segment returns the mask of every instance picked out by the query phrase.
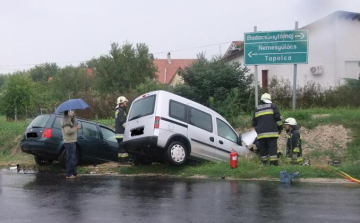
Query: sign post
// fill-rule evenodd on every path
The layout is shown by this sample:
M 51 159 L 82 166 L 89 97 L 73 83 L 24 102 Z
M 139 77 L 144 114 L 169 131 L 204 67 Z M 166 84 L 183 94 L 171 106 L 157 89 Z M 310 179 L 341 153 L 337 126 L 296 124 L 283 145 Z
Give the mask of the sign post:
M 297 64 L 294 64 L 294 69 L 293 84 L 293 93 L 292 91 L 293 101 L 292 106 L 293 110 L 296 110 L 296 95 L 297 79 Z M 298 28 L 298 23 L 296 20 L 295 25 L 295 30 L 299 29 Z
M 258 105 L 258 67 L 259 66 L 255 65 L 255 75 L 254 79 L 255 85 L 255 109 Z M 254 31 L 256 34 L 257 30 L 257 26 L 254 26 Z
M 296 90 L 297 68 L 297 64 L 304 64 L 308 63 L 308 30 L 298 30 L 298 24 L 296 21 L 295 30 L 274 31 L 266 32 L 257 32 L 256 27 L 254 27 L 254 33 L 245 33 L 244 40 L 244 49 L 245 65 L 255 65 L 255 96 L 256 98 L 255 103 L 257 106 L 257 96 L 258 92 L 257 87 L 257 82 L 258 78 L 257 71 L 257 65 L 269 65 L 290 64 L 294 64 L 293 99 L 293 109 L 296 109 Z

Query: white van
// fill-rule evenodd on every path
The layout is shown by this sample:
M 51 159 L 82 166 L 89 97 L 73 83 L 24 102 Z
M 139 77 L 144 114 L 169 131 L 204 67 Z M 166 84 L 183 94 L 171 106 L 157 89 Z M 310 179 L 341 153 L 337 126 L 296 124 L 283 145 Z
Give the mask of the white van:
M 248 152 L 248 149 L 242 145 L 242 140 L 231 126 L 221 115 L 210 109 L 193 101 L 165 91 L 154 91 L 140 96 L 134 100 L 129 111 L 124 136 L 124 141 L 120 144 L 128 153 L 132 154 L 134 163 L 137 164 L 141 163 L 144 164 L 154 161 L 160 162 L 167 161 L 172 164 L 179 165 L 184 164 L 188 158 L 197 158 L 214 161 L 229 161 L 229 155 L 232 149 L 235 149 L 239 155 L 243 155 Z

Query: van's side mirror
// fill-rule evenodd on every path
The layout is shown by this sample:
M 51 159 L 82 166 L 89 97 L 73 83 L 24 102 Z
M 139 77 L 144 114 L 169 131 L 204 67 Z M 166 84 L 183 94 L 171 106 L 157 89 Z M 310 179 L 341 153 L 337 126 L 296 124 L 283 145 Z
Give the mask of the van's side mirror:
M 241 146 L 242 144 L 242 135 L 239 135 L 238 139 L 237 140 L 237 144 Z

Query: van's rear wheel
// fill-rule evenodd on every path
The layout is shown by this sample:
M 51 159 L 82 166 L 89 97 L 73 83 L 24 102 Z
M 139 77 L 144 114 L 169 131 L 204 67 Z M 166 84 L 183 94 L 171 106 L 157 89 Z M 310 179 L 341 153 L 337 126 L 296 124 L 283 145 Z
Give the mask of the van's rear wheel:
M 49 159 L 46 159 L 42 157 L 38 156 L 34 156 L 34 157 L 36 164 L 41 165 L 39 166 L 50 165 L 53 163 L 53 160 Z
M 175 141 L 170 144 L 167 150 L 167 160 L 171 163 L 169 164 L 177 165 L 181 165 L 185 163 L 187 159 L 187 149 L 184 145 L 183 143 Z

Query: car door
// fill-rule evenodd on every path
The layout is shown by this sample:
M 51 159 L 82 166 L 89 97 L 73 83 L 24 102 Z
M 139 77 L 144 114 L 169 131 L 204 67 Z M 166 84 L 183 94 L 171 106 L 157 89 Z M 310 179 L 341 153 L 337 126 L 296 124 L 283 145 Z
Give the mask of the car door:
M 101 153 L 101 149 L 103 146 L 103 141 L 100 137 L 99 131 L 97 125 L 93 123 L 85 121 L 80 121 L 78 122 L 81 126 L 82 134 L 78 134 L 78 142 L 82 149 L 83 156 L 88 159 L 93 160 L 99 159 L 102 160 L 104 155 Z
M 238 152 L 239 152 L 240 146 L 237 144 L 238 136 L 235 132 L 227 123 L 222 120 L 218 118 L 216 119 L 217 137 L 217 144 L 216 155 L 217 159 L 220 159 L 224 161 L 229 161 L 229 153 L 230 155 L 232 149 L 234 149 Z
M 103 157 L 105 160 L 114 161 L 118 161 L 118 148 L 119 146 L 117 141 L 115 137 L 115 132 L 112 130 L 104 126 L 99 125 L 102 138 L 103 142 L 103 147 L 101 148 L 103 156 Z
M 213 160 L 215 156 L 216 140 L 215 142 L 216 136 L 214 132 L 213 119 L 210 113 L 203 111 L 199 109 L 194 105 L 188 103 L 188 123 L 189 121 L 188 130 L 188 137 L 190 141 L 192 150 L 192 155 L 202 158 Z

